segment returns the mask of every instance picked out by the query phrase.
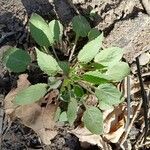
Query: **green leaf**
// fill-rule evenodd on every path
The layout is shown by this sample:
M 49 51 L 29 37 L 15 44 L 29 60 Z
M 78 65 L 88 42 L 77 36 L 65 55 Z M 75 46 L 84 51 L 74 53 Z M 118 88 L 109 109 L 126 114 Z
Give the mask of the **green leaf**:
M 58 63 L 60 67 L 63 71 L 65 75 L 68 75 L 70 70 L 70 67 L 68 62 L 64 61 L 59 61 Z
M 77 117 L 77 109 L 78 105 L 76 99 L 72 98 L 68 105 L 67 116 L 69 122 L 71 126 L 72 126 L 74 122 Z
M 16 103 L 14 104 L 21 105 L 25 105 L 33 103 L 39 100 L 46 94 L 47 90 L 47 84 L 34 84 L 36 85 L 31 85 L 31 86 L 23 90 L 19 93 L 17 95 L 15 98 L 14 102 Z
M 57 20 L 53 20 L 49 23 L 49 27 L 51 32 L 50 32 L 52 36 L 53 37 L 55 38 L 53 40 L 57 42 L 61 41 L 63 33 L 63 27 L 61 23 Z
M 83 120 L 84 124 L 89 131 L 94 134 L 102 134 L 103 130 L 103 119 L 102 112 L 96 107 L 92 106 L 92 107 L 87 108 L 85 112 L 84 111 Z
M 123 62 L 118 62 L 118 63 L 114 65 L 107 69 L 109 70 L 105 73 L 107 74 L 111 81 L 112 80 L 118 82 L 123 80 L 128 74 L 129 76 L 130 70 L 129 65 L 127 63 Z
M 67 115 L 66 111 L 64 111 L 60 114 L 59 118 L 59 122 L 64 122 L 68 121 L 67 116 Z
M 95 58 L 94 61 L 101 64 L 105 66 L 108 66 L 112 65 L 111 66 L 118 62 L 119 62 L 123 55 L 123 49 L 116 47 L 111 47 L 106 49 L 105 49 L 98 53 Z
M 72 24 L 74 32 L 76 32 L 78 38 L 79 37 L 81 36 L 82 37 L 86 37 L 91 28 L 90 25 L 86 19 L 86 18 L 80 15 L 76 16 L 75 16 L 72 21 Z
M 84 92 L 81 86 L 77 85 L 75 85 L 73 86 L 74 92 L 74 93 L 78 99 L 79 98 L 82 97 L 84 94 Z
M 47 54 L 40 51 L 36 48 L 37 57 L 37 61 L 39 66 L 42 71 L 50 76 L 53 76 L 57 74 L 58 73 L 62 72 L 62 71 L 57 62 L 53 57 Z
M 106 110 L 114 108 L 113 107 L 113 106 L 108 104 L 103 101 L 100 101 L 98 106 L 100 106 L 98 107 L 102 110 Z
M 20 72 L 24 72 L 29 64 L 31 63 L 31 59 L 29 54 L 25 51 L 21 49 L 17 48 L 11 48 L 7 50 L 3 55 L 3 56 L 2 60 L 5 65 L 9 70 L 10 68 L 10 71 L 19 73 Z
M 90 41 L 96 38 L 101 34 L 99 30 L 96 28 L 92 28 L 88 34 L 89 41 Z
M 80 63 L 84 63 L 85 64 L 91 61 L 96 55 L 99 51 L 102 45 L 103 38 L 103 34 L 99 35 L 98 37 L 91 41 L 86 44 L 80 51 L 78 55 L 78 60 Z
M 61 108 L 59 107 L 58 107 L 55 113 L 54 120 L 57 122 L 59 120 L 61 112 Z
M 101 101 L 102 101 L 108 105 L 112 106 L 113 105 L 119 104 L 121 101 L 121 95 L 122 95 L 121 93 L 114 85 L 106 83 L 107 84 L 102 84 L 98 86 L 95 92 L 95 94 L 100 102 Z
M 102 72 L 96 71 L 91 71 L 87 72 L 82 76 L 83 80 L 87 81 L 91 83 L 96 84 L 107 83 L 109 78 L 108 77 L 107 75 L 100 73 Z
M 34 39 L 40 46 L 44 46 L 48 47 L 54 43 L 54 42 L 53 38 L 54 39 L 53 35 L 51 35 L 50 29 L 48 25 L 42 17 L 35 13 L 33 13 L 29 21 L 30 30 L 31 34 Z

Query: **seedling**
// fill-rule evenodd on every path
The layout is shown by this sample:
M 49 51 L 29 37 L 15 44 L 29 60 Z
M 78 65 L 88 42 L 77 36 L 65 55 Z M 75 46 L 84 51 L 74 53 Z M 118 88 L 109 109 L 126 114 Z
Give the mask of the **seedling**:
M 102 44 L 104 38 L 102 33 L 100 33 L 98 29 L 94 28 L 92 30 L 87 20 L 82 16 L 75 16 L 72 21 L 72 28 L 76 35 L 74 45 L 70 54 L 68 60 L 63 61 L 59 61 L 59 57 L 57 56 L 57 52 L 54 47 L 54 45 L 62 42 L 63 32 L 63 27 L 58 20 L 52 20 L 49 24 L 40 16 L 36 14 L 32 14 L 29 23 L 30 31 L 33 38 L 39 46 L 39 48 L 35 48 L 37 59 L 37 63 L 39 67 L 43 72 L 49 76 L 48 83 L 39 83 L 31 86 L 21 91 L 15 98 L 14 103 L 17 105 L 24 105 L 34 103 L 40 100 L 45 94 L 51 90 L 55 89 L 59 89 L 60 94 L 59 97 L 59 101 L 62 101 L 67 104 L 67 109 L 58 107 L 56 114 L 55 120 L 58 121 L 69 122 L 72 126 L 77 117 L 77 113 L 80 106 L 84 106 L 85 110 L 83 115 L 82 120 L 86 128 L 94 134 L 103 134 L 103 119 L 102 114 L 103 110 L 108 109 L 122 102 L 122 93 L 116 88 L 115 83 L 121 81 L 128 75 L 130 71 L 129 67 L 127 63 L 121 61 L 123 54 L 123 49 L 116 47 L 105 48 Z M 29 65 L 32 65 L 30 55 L 25 51 L 21 49 L 15 48 L 11 48 L 3 55 L 3 62 L 8 69 L 12 72 L 20 73 L 26 71 Z M 76 50 L 76 46 L 79 38 L 83 37 L 87 37 L 88 41 L 78 53 Z M 93 106 L 87 104 L 86 101 L 89 94 L 96 96 L 97 100 L 97 104 Z M 78 54 L 77 55 L 72 63 L 74 53 Z M 52 53 L 50 50 L 51 47 Z M 54 55 L 53 57 L 52 52 Z

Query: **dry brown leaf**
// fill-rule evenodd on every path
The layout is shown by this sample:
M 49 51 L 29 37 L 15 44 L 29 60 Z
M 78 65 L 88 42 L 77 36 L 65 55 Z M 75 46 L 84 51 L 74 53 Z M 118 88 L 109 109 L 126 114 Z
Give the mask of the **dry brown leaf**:
M 47 145 L 51 144 L 51 141 L 50 140 L 54 138 L 57 134 L 57 131 L 54 129 L 56 124 L 54 120 L 55 113 L 57 108 L 57 105 L 53 104 L 50 104 L 46 107 L 42 107 L 39 112 L 38 110 L 37 111 L 38 106 L 34 105 L 35 109 L 34 110 L 34 116 L 31 117 L 31 122 L 29 122 L 29 119 L 27 116 L 28 119 L 24 119 L 27 118 L 25 116 L 27 115 L 23 116 L 22 116 L 24 120 L 23 120 L 25 125 L 28 126 L 28 127 L 33 129 L 40 137 L 43 143 Z M 31 109 L 31 115 L 33 115 Z M 38 111 L 38 114 L 35 113 L 37 113 Z
M 89 130 L 84 127 L 82 127 L 78 126 L 78 127 L 70 132 L 75 135 L 79 138 L 79 141 L 84 143 L 85 142 L 86 142 L 92 145 L 96 145 L 100 147 L 101 148 L 103 148 L 104 142 L 101 136 L 99 135 L 92 134 Z
M 39 104 L 35 103 L 27 105 L 22 105 L 17 108 L 16 107 L 15 113 L 15 117 L 19 118 L 22 122 L 22 123 L 26 125 L 26 124 L 30 124 L 34 123 L 37 118 L 41 113 L 41 106 L 40 108 Z
M 111 113 L 110 112 L 107 116 L 105 115 L 106 118 L 104 120 L 104 133 L 103 135 L 105 138 L 113 143 L 117 143 L 121 136 L 125 130 L 125 126 L 127 114 L 125 108 L 126 108 L 126 104 L 124 103 L 121 105 L 120 105 L 114 109 Z
M 6 115 L 11 115 L 14 111 L 16 107 L 13 103 L 13 100 L 17 94 L 19 92 L 28 87 L 29 87 L 30 83 L 27 78 L 29 76 L 26 74 L 21 74 L 20 76 L 19 74 L 19 79 L 17 81 L 17 88 L 13 88 L 6 96 L 4 100 L 4 107 Z

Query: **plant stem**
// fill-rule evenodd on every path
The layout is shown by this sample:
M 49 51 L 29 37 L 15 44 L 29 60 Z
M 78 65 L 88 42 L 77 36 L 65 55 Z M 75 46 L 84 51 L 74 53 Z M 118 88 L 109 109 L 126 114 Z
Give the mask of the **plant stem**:
M 58 62 L 59 60 L 59 59 L 55 50 L 53 45 L 52 44 L 52 49 L 55 56 L 57 60 Z
M 47 47 L 43 46 L 44 51 L 48 54 L 50 54 L 50 52 L 49 52 Z
M 75 41 L 75 42 L 73 47 L 71 51 L 71 53 L 69 57 L 69 63 L 72 59 L 73 55 L 76 48 L 77 43 L 78 39 L 78 36 L 76 34 Z

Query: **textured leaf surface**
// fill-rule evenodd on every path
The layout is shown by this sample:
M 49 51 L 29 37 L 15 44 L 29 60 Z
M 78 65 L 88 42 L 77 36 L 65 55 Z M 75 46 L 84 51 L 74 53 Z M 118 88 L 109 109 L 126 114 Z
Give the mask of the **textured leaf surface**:
M 67 116 L 67 115 L 66 111 L 64 111 L 60 114 L 59 118 L 59 122 L 64 122 L 68 121 Z
M 46 87 L 47 89 L 47 84 L 34 84 L 36 85 L 31 85 L 31 86 L 23 90 L 19 93 L 17 95 L 14 102 L 15 102 L 15 104 L 21 105 L 25 105 L 33 103 L 39 100 L 46 94 L 47 90 Z
M 99 35 L 98 37 L 91 41 L 86 44 L 80 51 L 78 55 L 78 61 L 81 63 L 85 63 L 85 64 L 91 61 L 96 55 L 99 51 L 102 45 L 103 38 L 103 34 Z
M 100 31 L 96 28 L 92 28 L 89 32 L 88 35 L 89 41 L 90 41 L 96 38 L 100 35 Z
M 105 73 L 109 76 L 110 80 L 112 80 L 118 82 L 123 80 L 128 74 L 129 76 L 130 70 L 129 65 L 127 63 L 123 62 L 118 62 L 118 63 L 114 65 L 107 69 L 109 70 Z
M 82 76 L 83 80 L 96 84 L 99 84 L 108 82 L 108 78 L 109 79 L 107 75 L 100 73 L 102 72 L 96 71 L 90 71 L 88 72 L 87 72 Z
M 21 49 L 15 48 L 11 48 L 9 49 L 4 53 L 3 58 L 3 60 L 2 58 L 4 64 L 5 64 L 7 68 L 11 70 L 13 72 L 21 72 L 25 71 L 28 65 L 30 64 L 31 60 L 30 55 L 25 51 Z
M 59 42 L 61 40 L 63 33 L 63 27 L 61 23 L 57 20 L 52 20 L 49 24 L 50 32 L 53 38 L 54 36 L 54 39 L 53 40 L 57 42 Z
M 74 122 L 77 116 L 77 105 L 78 107 L 76 99 L 71 99 L 71 100 L 68 105 L 67 116 L 68 120 L 71 126 L 72 125 L 73 125 Z
M 103 119 L 102 112 L 96 107 L 89 107 L 89 109 L 88 107 L 84 113 L 83 118 L 83 120 L 84 124 L 89 131 L 94 134 L 101 134 L 103 131 Z
M 81 86 L 77 85 L 74 85 L 73 89 L 74 87 L 74 94 L 75 94 L 77 98 L 80 98 L 84 95 L 84 91 Z
M 118 62 L 119 62 L 123 55 L 123 49 L 116 47 L 111 47 L 106 49 L 105 49 L 98 53 L 95 58 L 94 61 L 101 64 L 105 66 L 108 66 L 112 65 L 111 66 Z
M 114 85 L 106 83 L 107 84 L 103 84 L 99 85 L 95 92 L 96 95 L 99 101 L 102 101 L 107 104 L 111 106 L 112 105 L 118 104 L 122 101 L 120 100 L 121 98 L 121 92 L 119 91 L 118 90 Z
M 54 42 L 53 38 L 54 39 L 53 35 L 51 35 L 50 29 L 48 25 L 42 17 L 37 14 L 33 13 L 31 17 L 29 23 L 30 21 L 29 27 L 30 25 L 30 31 L 32 36 L 37 43 L 41 46 L 45 46 L 47 47 L 53 44 Z
M 72 21 L 73 29 L 76 33 L 78 37 L 81 36 L 82 37 L 86 37 L 91 28 L 90 25 L 86 19 L 86 18 L 80 15 L 79 16 L 75 16 Z
M 37 57 L 37 61 L 39 66 L 42 71 L 50 76 L 55 75 L 60 72 L 62 72 L 62 71 L 57 62 L 53 57 L 40 51 L 36 48 Z

